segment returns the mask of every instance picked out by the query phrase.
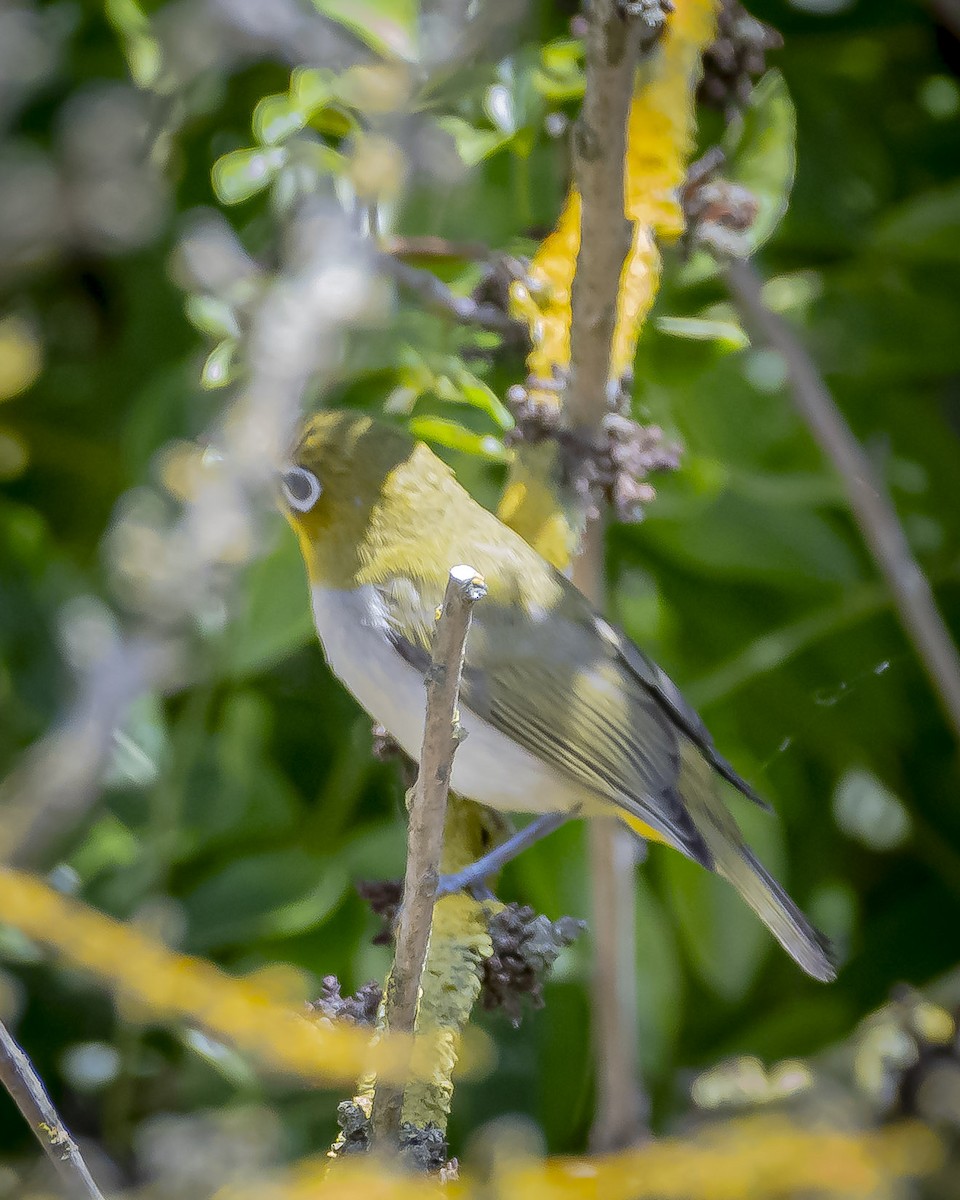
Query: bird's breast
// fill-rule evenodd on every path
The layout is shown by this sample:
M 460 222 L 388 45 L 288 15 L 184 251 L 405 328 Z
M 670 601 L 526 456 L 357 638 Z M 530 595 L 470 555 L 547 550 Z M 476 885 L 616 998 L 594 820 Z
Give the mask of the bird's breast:
M 419 759 L 423 736 L 426 698 L 423 675 L 399 654 L 389 637 L 389 625 L 382 598 L 371 584 L 350 590 L 312 586 L 312 607 L 316 627 L 329 667 L 375 721 L 382 725 L 412 759 Z M 520 812 L 566 811 L 585 801 L 579 790 L 511 739 L 463 707 L 460 721 L 467 734 L 455 757 L 451 785 L 457 793 L 497 809 Z

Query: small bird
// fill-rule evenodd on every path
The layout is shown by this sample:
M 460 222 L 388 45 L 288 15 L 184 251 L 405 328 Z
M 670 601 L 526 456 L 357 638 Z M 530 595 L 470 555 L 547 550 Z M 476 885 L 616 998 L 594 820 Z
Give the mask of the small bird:
M 752 853 L 721 796 L 721 779 L 764 807 L 764 803 L 719 753 L 703 722 L 663 671 L 620 631 L 598 614 L 579 590 L 462 488 L 451 469 L 425 445 L 394 427 L 357 413 L 325 411 L 308 420 L 280 481 L 285 513 L 297 534 L 307 569 L 314 620 L 329 666 L 360 704 L 416 760 L 421 749 L 425 709 L 424 675 L 430 664 L 433 631 L 451 566 L 467 562 L 483 575 L 488 595 L 476 606 L 467 643 L 459 715 L 467 735 L 455 755 L 451 784 L 454 792 L 499 811 L 617 817 L 644 837 L 666 843 L 731 883 L 805 972 L 824 982 L 836 977 L 828 944 Z

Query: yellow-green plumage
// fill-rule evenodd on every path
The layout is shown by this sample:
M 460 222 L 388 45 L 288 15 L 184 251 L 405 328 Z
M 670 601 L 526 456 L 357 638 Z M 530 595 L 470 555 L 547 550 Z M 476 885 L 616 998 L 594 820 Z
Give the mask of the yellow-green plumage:
M 451 565 L 468 563 L 484 575 L 489 593 L 476 608 L 466 653 L 460 708 L 469 736 L 458 752 L 452 784 L 460 793 L 493 807 L 536 812 L 578 809 L 586 816 L 619 813 L 634 829 L 666 842 L 731 881 L 800 965 L 819 980 L 835 974 L 823 940 L 751 854 L 720 795 L 720 776 L 754 800 L 759 799 L 718 753 L 700 719 L 661 670 L 621 633 L 600 617 L 577 589 L 460 487 L 451 470 L 426 447 L 399 431 L 356 414 L 326 412 L 309 421 L 293 456 L 289 486 L 301 488 L 302 497 L 288 491 L 287 513 L 299 537 L 309 574 L 317 628 L 332 667 L 363 705 L 415 756 L 424 703 L 421 679 L 427 666 L 434 623 Z

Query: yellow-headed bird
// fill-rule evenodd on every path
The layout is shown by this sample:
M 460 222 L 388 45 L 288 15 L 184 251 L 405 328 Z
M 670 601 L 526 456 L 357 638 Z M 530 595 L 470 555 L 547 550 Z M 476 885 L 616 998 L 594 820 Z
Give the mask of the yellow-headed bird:
M 309 576 L 314 619 L 329 665 L 364 708 L 415 759 L 420 753 L 425 711 L 424 673 L 429 665 L 433 630 L 451 566 L 467 562 L 482 574 L 489 592 L 474 611 L 461 689 L 461 722 L 468 735 L 455 756 L 451 785 L 457 793 L 495 809 L 531 813 L 616 814 L 644 836 L 660 840 L 730 881 L 797 963 L 813 977 L 827 982 L 836 976 L 826 942 L 751 852 L 720 795 L 721 778 L 758 803 L 763 803 L 718 752 L 703 722 L 663 671 L 623 634 L 595 612 L 584 596 L 516 534 L 475 501 L 429 448 L 400 431 L 359 414 L 329 411 L 309 419 L 281 481 L 286 513 L 298 535 Z

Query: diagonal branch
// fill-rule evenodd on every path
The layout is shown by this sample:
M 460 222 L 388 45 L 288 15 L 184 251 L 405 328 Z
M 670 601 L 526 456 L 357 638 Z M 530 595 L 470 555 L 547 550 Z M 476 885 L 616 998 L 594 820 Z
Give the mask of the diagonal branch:
M 310 384 L 328 384 L 344 331 L 364 319 L 373 295 L 371 256 L 352 238 L 344 222 L 318 199 L 303 203 L 286 227 L 286 262 L 262 292 L 244 331 L 246 378 L 210 433 L 219 457 L 218 469 L 205 472 L 177 519 L 159 535 L 134 519 L 120 518 L 113 531 L 115 557 L 130 609 L 139 610 L 138 632 L 118 639 L 88 677 L 64 722 L 30 750 L 12 774 L 0 782 L 0 805 L 5 813 L 0 838 L 0 860 L 35 869 L 48 864 L 89 814 L 100 794 L 103 768 L 111 749 L 114 730 L 130 703 L 141 693 L 183 677 L 197 613 L 219 599 L 249 555 L 237 547 L 257 546 L 253 531 L 261 510 L 274 502 L 275 471 L 291 443 L 304 393 Z M 199 291 L 221 287 L 205 271 L 235 247 L 213 219 L 199 224 L 182 240 L 179 252 Z M 149 566 L 143 567 L 145 545 L 151 546 Z M 340 289 L 352 299 L 342 303 Z
M 937 607 L 928 581 L 913 555 L 895 510 L 874 472 L 872 464 L 845 421 L 812 358 L 789 324 L 765 304 L 762 293 L 763 279 L 748 261 L 731 264 L 727 272 L 728 286 L 748 328 L 782 355 L 787 368 L 794 403 L 825 455 L 842 478 L 851 510 L 871 553 L 890 590 L 899 618 L 923 665 L 955 734 L 960 738 L 960 658 L 949 631 Z
M 30 1060 L 2 1022 L 0 1022 L 0 1081 L 33 1131 L 44 1152 L 55 1168 L 64 1186 L 65 1194 L 73 1200 L 103 1200 L 103 1196 L 93 1179 L 77 1145 L 53 1105 Z
M 935 18 L 956 38 L 960 38 L 960 0 L 926 0 L 926 5 L 932 12 Z
M 397 258 L 385 254 L 382 261 L 386 272 L 393 277 L 400 287 L 418 296 L 428 309 L 442 315 L 449 316 L 459 322 L 514 338 L 524 336 L 523 326 L 505 311 L 493 304 L 479 302 L 471 297 L 457 294 L 431 271 L 416 267 Z
M 385 996 L 386 1027 L 393 1033 L 414 1033 L 422 975 L 428 947 L 439 875 L 448 792 L 454 757 L 460 735 L 457 712 L 466 641 L 474 604 L 487 592 L 482 578 L 470 565 L 452 567 L 434 639 L 432 663 L 426 677 L 426 717 L 418 778 L 410 794 L 410 813 L 403 903 L 398 920 L 394 963 Z M 395 1139 L 399 1131 L 403 1096 L 402 1088 L 378 1085 L 370 1118 L 376 1140 Z

